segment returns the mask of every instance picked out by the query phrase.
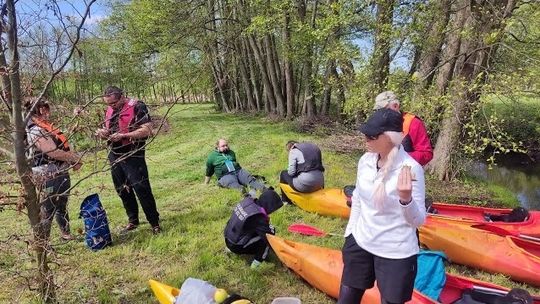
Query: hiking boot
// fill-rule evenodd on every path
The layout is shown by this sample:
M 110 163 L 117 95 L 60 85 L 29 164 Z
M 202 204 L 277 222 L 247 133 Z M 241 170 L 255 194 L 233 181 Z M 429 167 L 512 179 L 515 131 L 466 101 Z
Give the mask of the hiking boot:
M 153 226 L 152 229 L 152 233 L 155 235 L 160 234 L 162 231 L 161 227 L 158 224 L 157 226 Z
M 122 230 L 124 232 L 128 232 L 134 230 L 138 228 L 138 224 L 132 223 L 131 222 L 127 224 Z
M 61 239 L 66 240 L 64 241 L 69 241 L 74 239 L 74 237 L 69 233 L 62 233 L 61 235 Z

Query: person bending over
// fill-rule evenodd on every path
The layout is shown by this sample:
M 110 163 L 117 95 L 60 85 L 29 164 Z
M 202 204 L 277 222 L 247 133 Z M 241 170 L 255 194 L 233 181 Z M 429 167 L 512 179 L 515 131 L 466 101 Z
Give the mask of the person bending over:
M 228 249 L 237 254 L 251 254 L 255 255 L 254 259 L 251 264 L 251 268 L 257 268 L 267 257 L 270 247 L 266 237 L 268 233 L 274 235 L 275 231 L 274 227 L 270 224 L 270 219 L 269 215 L 281 207 L 283 204 L 278 194 L 270 187 L 263 192 L 258 199 L 247 196 L 235 207 L 228 222 L 224 230 L 225 243 Z

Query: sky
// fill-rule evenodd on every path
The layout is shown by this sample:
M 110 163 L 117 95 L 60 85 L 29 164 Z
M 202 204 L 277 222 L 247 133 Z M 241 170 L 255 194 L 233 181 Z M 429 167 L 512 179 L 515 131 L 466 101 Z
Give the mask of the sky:
M 24 15 L 30 15 L 34 16 L 38 12 L 39 20 L 52 20 L 57 19 L 54 13 L 54 8 L 51 4 L 51 2 L 55 2 L 64 16 L 72 16 L 78 19 L 84 12 L 86 5 L 89 1 L 87 0 L 24 0 L 17 2 L 16 7 L 18 13 Z M 108 0 L 98 0 L 91 5 L 90 16 L 85 23 L 88 25 L 96 24 L 107 16 L 107 5 L 112 1 Z

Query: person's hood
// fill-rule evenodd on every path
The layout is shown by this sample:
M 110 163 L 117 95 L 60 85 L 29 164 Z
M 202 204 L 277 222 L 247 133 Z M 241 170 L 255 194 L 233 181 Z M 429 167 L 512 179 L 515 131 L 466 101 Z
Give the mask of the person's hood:
M 273 188 L 270 187 L 263 192 L 256 201 L 257 205 L 262 206 L 260 207 L 264 208 L 268 215 L 269 214 L 270 214 L 278 209 L 283 206 L 283 202 L 281 200 L 280 196 L 275 192 Z

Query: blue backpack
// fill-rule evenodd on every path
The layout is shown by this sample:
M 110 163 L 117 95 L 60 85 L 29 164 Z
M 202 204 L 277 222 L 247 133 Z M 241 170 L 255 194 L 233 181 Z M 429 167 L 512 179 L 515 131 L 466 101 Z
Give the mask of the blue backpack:
M 93 250 L 100 250 L 107 246 L 112 244 L 112 241 L 107 218 L 106 213 L 100 201 L 98 194 L 92 194 L 84 199 L 80 208 L 80 218 L 83 218 L 86 233 L 85 240 L 88 247 Z

